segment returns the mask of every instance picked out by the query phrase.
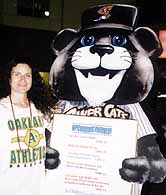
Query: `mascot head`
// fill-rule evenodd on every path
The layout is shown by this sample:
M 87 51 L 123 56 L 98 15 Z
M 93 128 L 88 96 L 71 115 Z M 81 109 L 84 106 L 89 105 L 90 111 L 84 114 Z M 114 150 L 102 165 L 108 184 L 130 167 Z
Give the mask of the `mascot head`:
M 148 94 L 153 84 L 154 76 L 153 65 L 150 59 L 161 54 L 161 45 L 155 32 L 149 28 L 145 27 L 136 27 L 138 11 L 136 7 L 122 4 L 113 4 L 111 5 L 101 5 L 89 8 L 83 12 L 82 16 L 81 27 L 79 30 L 69 29 L 65 29 L 59 32 L 53 41 L 52 46 L 56 56 L 56 58 L 51 67 L 49 81 L 54 91 L 54 94 L 60 99 L 72 101 L 87 101 L 92 106 L 96 106 L 103 103 L 122 104 L 128 104 L 142 101 Z

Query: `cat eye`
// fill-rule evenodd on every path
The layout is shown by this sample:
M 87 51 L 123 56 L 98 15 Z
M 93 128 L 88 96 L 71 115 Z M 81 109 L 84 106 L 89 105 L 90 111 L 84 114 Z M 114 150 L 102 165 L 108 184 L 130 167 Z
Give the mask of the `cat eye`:
M 82 46 L 90 46 L 94 44 L 95 40 L 94 36 L 90 36 L 86 35 L 82 37 L 81 42 Z
M 124 46 L 127 42 L 127 40 L 125 36 L 121 35 L 115 35 L 117 36 L 113 36 L 112 40 L 112 44 L 115 46 L 119 46 L 120 47 Z

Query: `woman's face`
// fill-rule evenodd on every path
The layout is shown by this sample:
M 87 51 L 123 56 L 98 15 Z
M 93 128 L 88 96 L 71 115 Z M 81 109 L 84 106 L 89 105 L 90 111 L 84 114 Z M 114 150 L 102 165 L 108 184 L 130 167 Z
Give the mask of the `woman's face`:
M 11 94 L 13 93 L 26 94 L 27 94 L 27 93 L 30 89 L 32 85 L 32 71 L 29 65 L 28 64 L 24 64 L 20 63 L 18 64 L 14 67 L 12 68 L 11 75 L 10 83 L 11 89 Z

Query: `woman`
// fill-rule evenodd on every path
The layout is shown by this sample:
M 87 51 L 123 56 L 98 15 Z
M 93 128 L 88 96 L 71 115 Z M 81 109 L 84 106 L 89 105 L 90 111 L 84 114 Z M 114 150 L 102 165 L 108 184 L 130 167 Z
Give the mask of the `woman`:
M 7 195 L 40 195 L 40 188 L 43 183 L 45 174 L 45 165 L 46 164 L 48 168 L 55 168 L 59 162 L 59 153 L 52 149 L 47 148 L 47 151 L 50 155 L 51 161 L 47 160 L 45 163 L 46 153 L 45 128 L 51 130 L 51 124 L 48 119 L 51 119 L 51 110 L 55 104 L 55 100 L 51 96 L 47 87 L 44 83 L 36 68 L 28 57 L 17 57 L 11 61 L 5 69 L 4 66 L 0 76 L 0 117 L 1 115 L 0 126 L 1 135 L 0 142 L 0 194 Z

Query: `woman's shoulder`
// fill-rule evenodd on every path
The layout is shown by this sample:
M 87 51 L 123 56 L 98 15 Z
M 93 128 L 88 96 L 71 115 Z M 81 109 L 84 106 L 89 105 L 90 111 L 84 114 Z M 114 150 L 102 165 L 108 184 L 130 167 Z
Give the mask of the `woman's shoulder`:
M 0 101 L 0 115 L 6 117 L 9 113 L 11 110 L 10 102 L 9 101 L 8 97 L 4 97 L 6 98 L 1 98 Z
M 7 108 L 8 107 L 10 102 L 9 101 L 9 97 L 7 96 L 8 97 L 4 97 L 0 99 L 0 108 Z

